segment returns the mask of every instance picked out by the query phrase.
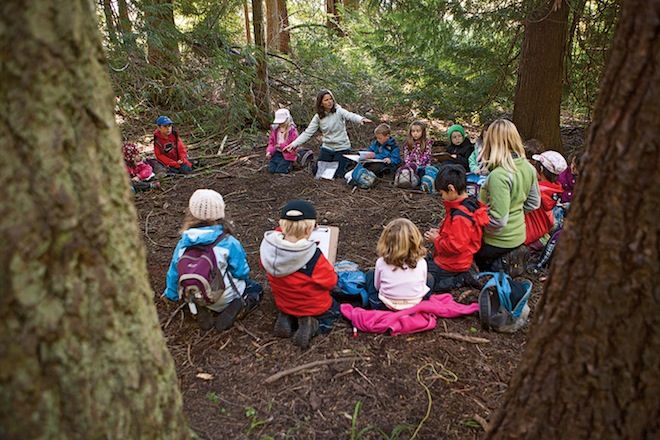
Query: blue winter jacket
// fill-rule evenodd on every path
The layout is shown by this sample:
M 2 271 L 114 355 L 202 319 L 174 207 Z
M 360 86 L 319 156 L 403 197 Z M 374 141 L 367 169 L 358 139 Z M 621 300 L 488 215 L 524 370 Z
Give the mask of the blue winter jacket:
M 369 151 L 375 152 L 375 159 L 381 159 L 390 158 L 392 165 L 397 166 L 401 163 L 400 152 L 400 148 L 397 144 L 395 139 L 391 135 L 386 142 L 382 145 L 375 139 L 369 147 Z
M 222 298 L 216 303 L 208 307 L 213 310 L 220 312 L 233 300 L 243 294 L 250 271 L 245 252 L 239 241 L 232 235 L 228 235 L 215 245 L 214 252 L 219 269 L 224 276 L 225 292 Z M 175 248 L 166 278 L 166 288 L 164 294 L 170 300 L 179 301 L 178 286 L 178 273 L 176 265 L 186 248 L 194 245 L 209 244 L 216 240 L 224 231 L 221 225 L 196 228 L 191 228 L 183 232 L 181 238 Z M 230 276 L 238 292 L 237 293 L 228 278 Z

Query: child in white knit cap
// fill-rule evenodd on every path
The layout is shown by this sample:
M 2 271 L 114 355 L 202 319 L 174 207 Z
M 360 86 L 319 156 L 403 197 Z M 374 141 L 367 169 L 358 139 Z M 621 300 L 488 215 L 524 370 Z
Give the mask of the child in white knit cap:
M 221 194 L 209 189 L 199 189 L 194 192 L 189 201 L 189 208 L 183 223 L 180 239 L 174 251 L 166 279 L 165 297 L 173 301 L 178 301 L 187 293 L 196 292 L 195 298 L 183 298 L 202 306 L 190 308 L 197 309 L 199 326 L 206 331 L 214 326 L 219 331 L 229 329 L 241 311 L 250 311 L 260 303 L 263 290 L 259 284 L 249 278 L 250 270 L 242 244 L 232 235 L 231 229 L 225 218 L 225 204 Z M 215 260 L 217 271 L 212 267 L 213 274 L 199 269 L 209 260 Z M 222 281 L 212 279 L 218 274 L 222 274 Z

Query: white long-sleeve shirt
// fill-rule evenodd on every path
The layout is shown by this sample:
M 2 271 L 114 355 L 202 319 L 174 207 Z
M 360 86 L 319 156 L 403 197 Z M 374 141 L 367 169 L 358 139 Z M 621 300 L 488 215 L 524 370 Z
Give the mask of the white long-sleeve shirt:
M 364 117 L 346 110 L 336 104 L 336 111 L 333 113 L 327 113 L 324 118 L 320 118 L 318 114 L 314 115 L 306 130 L 293 142 L 289 146 L 294 149 L 308 141 L 320 128 L 322 135 L 322 143 L 321 147 L 335 151 L 347 150 L 351 148 L 351 144 L 346 129 L 346 120 L 351 121 L 356 123 L 360 123 Z

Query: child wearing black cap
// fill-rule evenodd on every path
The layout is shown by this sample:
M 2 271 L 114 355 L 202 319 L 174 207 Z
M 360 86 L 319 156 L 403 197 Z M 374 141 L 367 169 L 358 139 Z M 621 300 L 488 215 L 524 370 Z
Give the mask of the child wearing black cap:
M 311 338 L 317 334 L 329 332 L 340 313 L 338 305 L 329 292 L 337 284 L 337 276 L 332 266 L 313 241 L 309 239 L 316 224 L 316 212 L 312 204 L 303 200 L 292 200 L 281 209 L 280 230 L 266 232 L 260 246 L 260 261 L 266 271 L 278 314 L 274 329 L 275 334 L 280 337 L 293 337 L 294 344 L 304 348 L 308 348 Z

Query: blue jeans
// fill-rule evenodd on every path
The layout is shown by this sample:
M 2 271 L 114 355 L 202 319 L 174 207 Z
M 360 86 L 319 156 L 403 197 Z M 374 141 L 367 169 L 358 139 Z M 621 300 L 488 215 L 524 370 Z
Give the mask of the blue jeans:
M 192 168 L 189 166 L 185 164 L 181 164 L 179 168 L 171 167 L 167 167 L 167 173 L 172 174 L 188 174 L 192 173 Z
M 290 173 L 292 168 L 293 162 L 285 159 L 281 151 L 276 151 L 270 160 L 268 165 L 268 169 L 269 173 L 273 174 L 277 173 L 282 174 L 286 174 Z
M 324 334 L 329 333 L 332 329 L 336 321 L 341 315 L 339 305 L 339 303 L 333 298 L 331 307 L 327 311 L 322 314 L 315 317 L 319 323 L 318 334 Z

